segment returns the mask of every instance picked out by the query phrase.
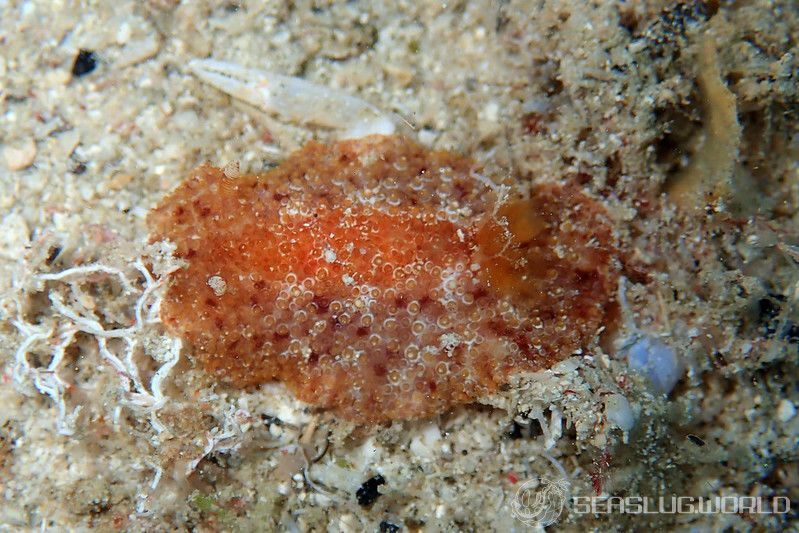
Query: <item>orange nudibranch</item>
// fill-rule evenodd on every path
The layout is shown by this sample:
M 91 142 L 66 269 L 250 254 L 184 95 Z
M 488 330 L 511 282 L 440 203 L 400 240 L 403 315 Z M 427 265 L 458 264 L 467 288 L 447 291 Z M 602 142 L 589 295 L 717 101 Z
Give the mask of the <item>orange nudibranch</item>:
M 541 370 L 595 343 L 599 329 L 615 316 L 612 311 L 619 273 L 612 223 L 602 206 L 574 185 L 538 184 L 514 198 L 499 197 L 492 183 L 477 173 L 475 163 L 464 156 L 426 149 L 401 136 L 372 136 L 325 145 L 313 141 L 266 174 L 229 179 L 219 168 L 199 167 L 149 215 L 153 240 L 171 240 L 188 266 L 173 273 L 160 312 L 167 331 L 188 341 L 193 359 L 210 374 L 231 386 L 245 387 L 279 379 L 300 399 L 359 423 L 429 416 L 495 391 L 515 372 Z

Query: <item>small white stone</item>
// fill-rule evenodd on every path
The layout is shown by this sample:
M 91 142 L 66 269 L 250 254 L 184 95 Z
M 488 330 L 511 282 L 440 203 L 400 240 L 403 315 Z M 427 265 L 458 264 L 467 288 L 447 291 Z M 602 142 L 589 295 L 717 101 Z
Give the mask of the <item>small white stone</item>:
M 17 145 L 6 145 L 3 149 L 3 154 L 7 167 L 13 171 L 25 169 L 31 165 L 36 157 L 37 151 L 36 144 L 33 139 L 28 139 Z
M 434 131 L 427 129 L 422 129 L 418 132 L 418 136 L 419 142 L 423 145 L 428 146 L 432 146 L 436 139 L 437 135 Z
M 621 429 L 626 432 L 630 431 L 635 425 L 636 418 L 635 414 L 628 401 L 623 395 L 617 394 L 612 394 L 605 399 L 606 413 L 607 419 L 612 423 Z
M 79 129 L 72 129 L 58 136 L 55 146 L 55 150 L 57 157 L 65 159 L 70 156 L 81 141 L 81 135 Z
M 435 450 L 439 447 L 441 439 L 441 433 L 439 427 L 434 423 L 430 423 L 422 427 L 418 431 L 412 438 L 410 444 L 410 450 L 415 456 L 424 460 L 432 460 L 436 454 Z
M 793 418 L 796 414 L 796 408 L 791 401 L 784 399 L 780 401 L 777 407 L 776 416 L 779 421 L 783 423 L 787 422 Z
M 485 106 L 483 110 L 483 119 L 492 122 L 497 122 L 499 113 L 499 105 L 495 102 L 491 101 Z
M 116 37 L 117 44 L 122 45 L 128 42 L 131 37 L 132 33 L 132 29 L 129 23 L 127 21 L 122 23 L 118 29 Z
M 335 251 L 330 248 L 326 248 L 323 253 L 325 261 L 329 263 L 333 263 L 336 261 L 337 257 Z
M 225 280 L 221 277 L 215 275 L 208 278 L 207 283 L 217 297 L 220 297 L 225 294 L 226 290 L 226 284 Z
M 361 525 L 357 518 L 351 514 L 345 514 L 340 517 L 338 525 L 339 529 L 342 533 L 353 533 L 363 530 Z
M 540 114 L 544 114 L 550 111 L 552 106 L 550 100 L 544 97 L 536 97 L 524 102 L 522 106 L 522 113 L 527 114 L 531 113 Z

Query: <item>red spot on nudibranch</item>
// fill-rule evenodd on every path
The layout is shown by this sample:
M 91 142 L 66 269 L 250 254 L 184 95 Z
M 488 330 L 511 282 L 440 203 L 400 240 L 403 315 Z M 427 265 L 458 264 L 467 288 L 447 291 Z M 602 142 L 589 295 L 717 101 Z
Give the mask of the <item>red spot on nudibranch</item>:
M 608 318 L 618 277 L 612 228 L 602 206 L 573 186 L 545 184 L 532 187 L 526 199 L 501 200 L 485 180 L 477 177 L 472 160 L 447 152 L 431 152 L 404 138 L 375 136 L 328 145 L 311 143 L 266 174 L 229 180 L 220 169 L 200 167 L 149 216 L 154 238 L 174 241 L 177 256 L 188 259 L 188 267 L 174 273 L 160 311 L 168 330 L 191 343 L 194 358 L 208 371 L 230 384 L 246 386 L 277 379 L 284 382 L 299 398 L 357 421 L 368 422 L 426 416 L 497 390 L 515 372 L 545 368 L 595 341 L 597 331 Z M 223 290 L 213 293 L 210 278 Z

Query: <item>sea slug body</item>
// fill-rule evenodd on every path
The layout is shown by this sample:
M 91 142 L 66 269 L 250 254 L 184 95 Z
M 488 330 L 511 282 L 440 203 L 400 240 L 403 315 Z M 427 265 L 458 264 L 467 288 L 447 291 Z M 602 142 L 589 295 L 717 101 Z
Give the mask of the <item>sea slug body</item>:
M 539 184 L 511 198 L 499 195 L 468 157 L 426 149 L 403 137 L 375 135 L 326 145 L 313 142 L 288 157 L 282 165 L 262 175 L 228 178 L 222 170 L 201 166 L 149 215 L 152 239 L 172 241 L 188 266 L 174 273 L 160 311 L 167 330 L 189 342 L 194 359 L 215 378 L 234 386 L 249 386 L 279 379 L 300 399 L 361 423 L 427 416 L 476 399 L 501 387 L 512 373 L 542 369 L 594 343 L 601 327 L 612 318 L 618 271 L 612 225 L 603 207 L 572 185 Z

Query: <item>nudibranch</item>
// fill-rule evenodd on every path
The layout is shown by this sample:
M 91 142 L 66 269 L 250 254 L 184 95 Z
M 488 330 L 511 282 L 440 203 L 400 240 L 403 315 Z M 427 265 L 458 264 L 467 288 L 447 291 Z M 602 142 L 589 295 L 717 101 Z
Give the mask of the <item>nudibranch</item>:
M 311 142 L 265 174 L 229 178 L 222 170 L 207 166 L 198 168 L 149 215 L 152 239 L 172 241 L 186 266 L 172 274 L 161 308 L 161 318 L 170 333 L 187 340 L 194 360 L 216 379 L 234 386 L 251 386 L 277 380 L 304 401 L 354 421 L 368 423 L 428 416 L 499 390 L 514 372 L 542 370 L 596 342 L 599 330 L 612 318 L 619 271 L 613 225 L 605 208 L 576 186 L 544 182 L 507 195 L 482 174 L 468 157 L 426 149 L 399 135 L 373 135 L 329 144 Z

